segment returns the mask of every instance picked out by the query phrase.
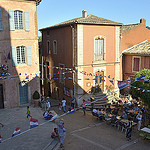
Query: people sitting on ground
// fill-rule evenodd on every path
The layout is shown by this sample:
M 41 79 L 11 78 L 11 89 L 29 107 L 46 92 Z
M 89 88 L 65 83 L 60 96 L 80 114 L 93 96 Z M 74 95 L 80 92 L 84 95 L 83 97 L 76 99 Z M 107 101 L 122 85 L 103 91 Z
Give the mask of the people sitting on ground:
M 106 112 L 110 114 L 112 110 L 110 107 L 110 104 L 106 110 Z
M 92 111 L 93 116 L 97 116 L 97 110 L 94 108 Z
M 54 128 L 54 130 L 51 134 L 51 138 L 55 138 L 54 139 L 58 137 L 58 132 L 57 128 Z
M 102 117 L 102 114 L 101 109 L 97 109 L 97 111 L 98 117 Z
M 44 118 L 48 120 L 52 118 L 53 116 L 53 114 L 48 110 L 49 111 L 45 111 L 43 114 Z
M 128 119 L 128 117 L 125 111 L 124 110 L 122 117 L 122 119 Z

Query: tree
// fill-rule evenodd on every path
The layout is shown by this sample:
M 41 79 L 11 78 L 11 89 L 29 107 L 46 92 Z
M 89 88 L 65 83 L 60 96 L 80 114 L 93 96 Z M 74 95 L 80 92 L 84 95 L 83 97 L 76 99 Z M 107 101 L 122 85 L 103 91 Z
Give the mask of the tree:
M 150 91 L 149 93 L 150 87 L 150 69 L 145 69 L 141 70 L 142 71 L 136 73 L 135 76 L 136 78 L 142 76 L 146 75 L 145 78 L 145 80 L 143 81 L 135 81 L 135 79 L 132 79 L 131 81 L 131 85 L 130 90 L 132 97 L 137 99 L 139 97 L 142 101 L 144 104 L 148 105 L 149 109 L 148 113 L 149 112 L 150 114 Z M 149 118 L 149 122 L 150 124 L 150 120 Z

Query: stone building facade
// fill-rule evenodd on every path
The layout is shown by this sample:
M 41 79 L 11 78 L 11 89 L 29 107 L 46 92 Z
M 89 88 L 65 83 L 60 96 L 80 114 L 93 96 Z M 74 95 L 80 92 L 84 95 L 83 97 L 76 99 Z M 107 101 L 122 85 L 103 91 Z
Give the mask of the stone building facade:
M 45 94 L 49 94 L 48 93 L 47 89 L 51 89 L 50 90 L 51 95 L 55 98 L 62 99 L 63 97 L 69 101 L 72 97 L 76 97 L 78 105 L 82 104 L 83 95 L 91 90 L 92 86 L 99 86 L 104 93 L 106 90 L 105 85 L 111 85 L 110 81 L 112 78 L 114 88 L 117 89 L 117 79 L 120 79 L 120 58 L 119 60 L 120 52 L 120 27 L 123 23 L 119 23 L 109 20 L 92 15 L 87 15 L 86 11 L 82 11 L 82 17 L 77 18 L 66 21 L 59 24 L 41 29 L 40 30 L 42 33 L 42 46 L 44 58 L 43 64 L 45 72 L 44 71 Z
M 39 62 L 38 43 L 37 22 L 37 18 L 36 5 L 40 2 L 37 0 L 1 0 L 0 3 L 0 62 L 1 66 L 0 79 L 0 108 L 11 108 L 19 106 L 25 104 L 32 103 L 33 101 L 32 97 L 34 92 L 36 91 L 40 92 L 39 69 Z

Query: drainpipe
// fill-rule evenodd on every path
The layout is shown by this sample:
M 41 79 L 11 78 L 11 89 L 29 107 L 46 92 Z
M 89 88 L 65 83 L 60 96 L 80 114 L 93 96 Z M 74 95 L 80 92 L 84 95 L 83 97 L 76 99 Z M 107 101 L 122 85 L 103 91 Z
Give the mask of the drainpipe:
M 72 29 L 72 45 L 73 49 L 72 47 L 73 53 L 73 57 L 72 55 L 73 60 L 72 65 L 73 63 L 73 69 L 74 67 L 74 28 L 71 24 L 70 26 Z M 75 75 L 74 74 L 75 72 L 73 70 L 73 98 L 75 95 Z

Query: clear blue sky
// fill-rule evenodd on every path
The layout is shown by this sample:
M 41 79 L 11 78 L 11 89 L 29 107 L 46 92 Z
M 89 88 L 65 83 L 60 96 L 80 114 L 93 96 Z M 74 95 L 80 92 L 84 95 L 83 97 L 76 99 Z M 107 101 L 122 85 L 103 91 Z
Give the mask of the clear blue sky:
M 87 14 L 91 14 L 107 19 L 125 24 L 139 23 L 141 17 L 146 19 L 146 25 L 150 27 L 150 0 L 77 0 L 73 1 L 69 0 L 43 0 L 37 8 L 38 29 L 39 29 L 53 25 L 64 21 L 78 17 L 81 17 L 82 13 L 82 10 L 86 10 Z

